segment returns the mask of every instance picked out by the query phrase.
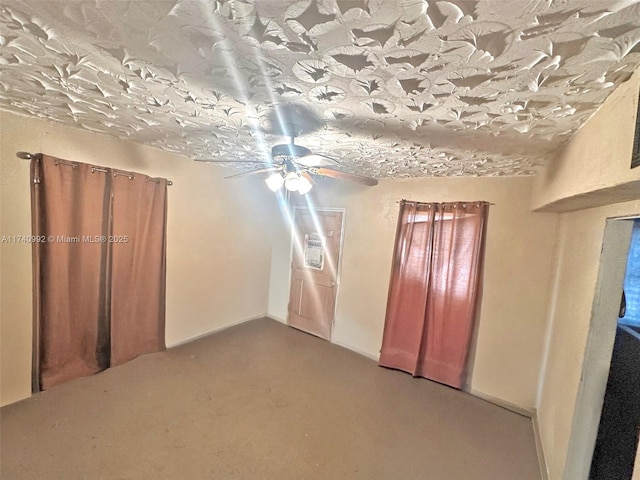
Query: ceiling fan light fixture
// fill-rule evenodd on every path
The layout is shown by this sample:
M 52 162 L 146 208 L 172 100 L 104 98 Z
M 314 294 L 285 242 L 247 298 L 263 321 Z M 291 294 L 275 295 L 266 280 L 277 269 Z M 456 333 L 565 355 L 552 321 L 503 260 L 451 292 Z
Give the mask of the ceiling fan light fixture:
M 284 179 L 284 184 L 286 189 L 290 191 L 298 191 L 301 183 L 300 178 L 298 174 L 294 172 L 288 172 Z
M 314 184 L 313 180 L 310 175 L 306 172 L 302 172 L 300 175 L 300 185 L 298 185 L 298 194 L 303 195 L 308 192 L 312 189 Z
M 285 182 L 285 180 L 280 173 L 274 173 L 264 180 L 269 189 L 275 192 L 280 189 Z
M 307 193 L 312 189 L 313 185 L 305 176 L 300 176 L 299 181 L 298 189 L 297 189 L 299 194 L 303 195 Z

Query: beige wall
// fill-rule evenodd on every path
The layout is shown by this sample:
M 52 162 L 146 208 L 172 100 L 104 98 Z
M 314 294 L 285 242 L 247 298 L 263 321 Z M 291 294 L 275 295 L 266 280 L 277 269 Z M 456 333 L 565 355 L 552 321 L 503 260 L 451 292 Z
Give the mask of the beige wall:
M 564 150 L 559 160 L 551 162 L 537 175 L 532 198 L 532 208 L 550 211 L 564 211 L 582 209 L 637 199 L 640 191 L 640 168 L 630 169 L 634 137 L 635 122 L 640 86 L 640 68 L 632 78 L 617 88 L 589 121 L 578 131 Z
M 21 150 L 44 153 L 77 161 L 120 168 L 171 179 L 175 184 L 169 188 L 168 205 L 167 291 L 167 314 L 166 337 L 169 346 L 221 327 L 266 313 L 271 249 L 268 242 L 270 227 L 269 218 L 273 217 L 275 205 L 259 181 L 245 181 L 239 189 L 237 183 L 222 180 L 222 170 L 211 165 L 193 162 L 186 158 L 106 136 L 1 112 L 0 166 L 1 206 L 0 235 L 29 235 L 30 229 L 29 162 L 17 159 L 14 152 Z M 31 341 L 31 247 L 27 244 L 3 244 L 1 248 L 0 267 L 1 274 L 0 307 L 0 402 L 5 405 L 30 395 Z
M 537 409 L 541 435 L 551 480 L 576 480 L 577 465 L 592 454 L 585 446 L 580 452 L 577 424 L 585 418 L 577 418 L 576 405 L 584 405 L 584 398 L 577 398 L 582 382 L 606 382 L 605 371 L 597 366 L 583 370 L 588 341 L 598 341 L 598 335 L 589 336 L 606 220 L 612 217 L 640 214 L 640 168 L 630 169 L 640 75 L 640 70 L 629 81 L 619 87 L 589 121 L 580 129 L 555 162 L 550 163 L 536 179 L 532 199 L 532 207 L 543 210 L 565 212 L 560 217 L 557 261 L 549 320 L 548 341 L 544 363 L 546 367 L 541 378 Z M 591 415 L 599 416 L 600 404 L 590 399 Z M 616 325 L 613 318 L 611 328 Z
M 560 216 L 559 262 L 555 287 L 556 296 L 551 316 L 551 333 L 545 374 L 542 383 L 538 407 L 538 421 L 551 480 L 572 480 L 579 477 L 564 476 L 576 408 L 577 396 L 581 381 L 606 383 L 611 349 L 608 358 L 601 358 L 599 364 L 591 366 L 590 371 L 583 373 L 583 367 L 591 323 L 605 226 L 607 218 L 640 213 L 640 201 L 630 202 L 564 214 Z M 599 419 L 602 397 L 587 411 Z M 613 344 L 613 335 L 617 319 L 613 312 L 610 325 L 610 349 Z M 592 420 L 586 416 L 574 420 L 582 423 Z M 583 458 L 592 452 L 583 451 L 579 456 Z
M 545 330 L 547 297 L 555 239 L 556 214 L 531 213 L 529 209 L 532 181 L 530 177 L 513 178 L 438 178 L 403 180 L 383 180 L 375 187 L 352 186 L 346 182 L 326 182 L 315 189 L 317 207 L 346 208 L 345 234 L 333 341 L 377 358 L 381 344 L 398 208 L 397 201 L 404 199 L 421 201 L 486 200 L 496 203 L 490 209 L 487 242 L 483 297 L 471 387 L 473 391 L 527 409 L 532 409 L 534 405 Z M 289 284 L 288 261 L 285 268 L 273 262 L 269 313 L 279 318 L 285 318 Z M 286 250 L 273 255 L 288 259 L 288 234 L 282 232 L 279 237 L 287 242 L 274 245 Z

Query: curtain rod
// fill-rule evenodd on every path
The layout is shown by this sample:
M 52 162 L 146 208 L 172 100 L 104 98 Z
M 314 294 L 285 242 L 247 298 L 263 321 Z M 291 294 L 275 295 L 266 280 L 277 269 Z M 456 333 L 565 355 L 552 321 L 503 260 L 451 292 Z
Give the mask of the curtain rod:
M 411 203 L 421 203 L 425 204 L 432 203 L 484 203 L 491 206 L 491 205 L 495 205 L 495 203 L 483 201 L 465 201 L 445 202 L 427 202 L 411 201 L 403 199 L 395 202 L 397 204 L 404 203 L 402 202 Z
M 37 158 L 43 155 L 40 153 L 32 154 L 28 152 L 20 151 L 16 153 L 16 157 L 25 160 L 29 160 Z M 128 176 L 131 178 L 133 174 L 128 172 L 123 172 L 112 169 L 115 175 L 123 175 Z M 107 170 L 99 167 L 92 167 L 92 172 L 97 171 L 107 173 Z M 167 180 L 167 185 L 170 186 L 174 184 L 171 180 Z M 158 180 L 148 177 L 152 180 Z

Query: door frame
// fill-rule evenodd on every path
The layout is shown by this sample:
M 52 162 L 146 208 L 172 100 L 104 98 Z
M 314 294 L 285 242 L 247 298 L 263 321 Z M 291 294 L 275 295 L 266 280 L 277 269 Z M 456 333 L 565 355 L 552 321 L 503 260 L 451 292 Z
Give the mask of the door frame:
M 295 247 L 295 223 L 298 210 L 312 210 L 318 212 L 335 212 L 342 213 L 341 229 L 341 233 L 339 241 L 339 256 L 336 268 L 336 288 L 335 299 L 333 309 L 333 318 L 331 330 L 331 334 L 329 339 L 330 343 L 334 343 L 334 329 L 336 321 L 337 306 L 341 281 L 341 272 L 345 232 L 346 208 L 334 207 L 319 207 L 294 205 L 293 214 L 291 218 L 290 249 L 288 273 L 288 284 L 287 295 L 290 296 L 291 288 L 294 249 Z M 289 314 L 288 309 L 284 323 L 288 326 Z
M 604 399 L 611 362 L 623 285 L 634 218 L 640 218 L 638 215 L 607 218 L 603 238 L 588 336 L 582 367 L 582 373 L 575 404 L 563 479 L 587 479 L 589 475 Z

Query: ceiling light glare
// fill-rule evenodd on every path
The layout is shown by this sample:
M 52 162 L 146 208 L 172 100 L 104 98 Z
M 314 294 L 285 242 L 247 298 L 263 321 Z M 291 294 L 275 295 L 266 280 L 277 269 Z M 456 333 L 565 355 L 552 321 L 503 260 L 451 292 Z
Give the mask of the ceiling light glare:
M 274 173 L 265 179 L 265 182 L 271 191 L 275 192 L 281 188 L 285 181 L 281 174 L 279 173 Z
M 310 191 L 311 190 L 313 186 L 311 182 L 306 178 L 302 175 L 299 179 L 298 192 L 299 194 L 303 195 Z
M 285 176 L 284 180 L 284 184 L 286 189 L 290 191 L 298 191 L 300 184 L 300 177 L 294 172 L 290 172 Z

